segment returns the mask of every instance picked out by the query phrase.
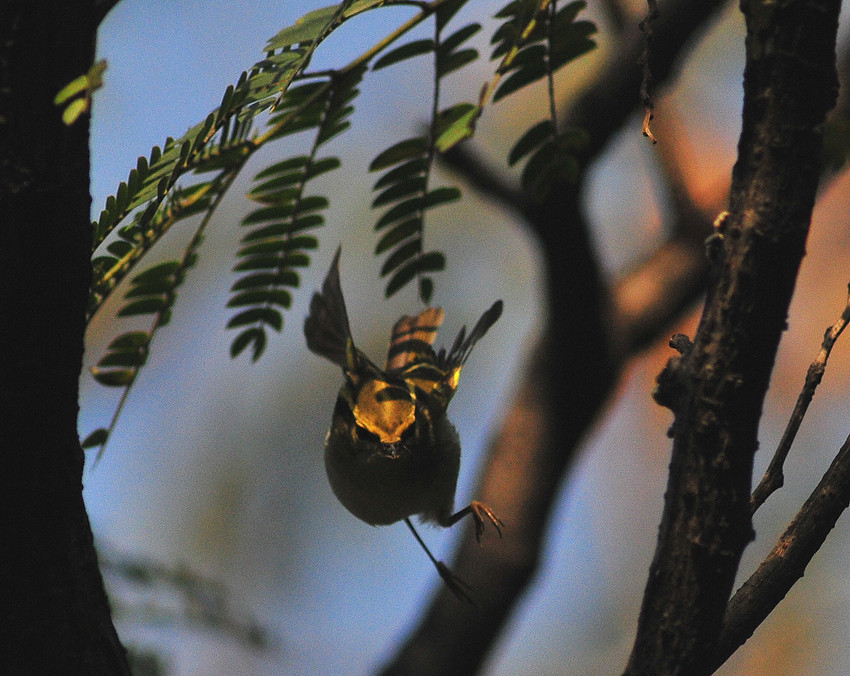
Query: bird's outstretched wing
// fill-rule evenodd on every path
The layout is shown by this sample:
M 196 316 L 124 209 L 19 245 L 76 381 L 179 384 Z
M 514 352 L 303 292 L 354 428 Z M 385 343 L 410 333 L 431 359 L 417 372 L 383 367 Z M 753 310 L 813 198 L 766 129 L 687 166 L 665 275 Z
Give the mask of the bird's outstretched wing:
M 305 321 L 304 331 L 308 348 L 315 353 L 337 364 L 344 370 L 352 369 L 351 359 L 355 352 L 351 335 L 349 322 L 340 283 L 339 263 L 341 252 L 341 246 L 337 251 L 322 287 L 321 293 L 315 293 L 311 301 L 309 314 Z
M 452 347 L 446 356 L 445 350 L 441 350 L 437 358 L 438 363 L 448 371 L 461 367 L 465 364 L 476 342 L 483 337 L 490 328 L 501 316 L 503 309 L 503 302 L 499 299 L 482 315 L 470 333 L 466 337 L 466 327 L 462 327 Z
M 432 326 L 435 333 L 439 322 L 431 322 L 421 330 L 429 339 L 419 341 L 419 351 L 410 350 L 407 354 L 413 355 L 398 373 L 410 385 L 429 396 L 431 403 L 445 411 L 457 388 L 461 370 L 475 344 L 499 318 L 502 312 L 503 305 L 500 299 L 484 313 L 467 337 L 465 327 L 459 333 L 448 355 L 444 348 L 436 355 L 431 347 L 434 333 L 424 330 Z M 427 313 L 427 310 L 413 320 L 414 324 Z M 393 357 L 393 342 L 391 342 L 390 357 Z M 438 319 L 442 322 L 442 310 Z M 414 329 L 413 336 L 418 335 Z

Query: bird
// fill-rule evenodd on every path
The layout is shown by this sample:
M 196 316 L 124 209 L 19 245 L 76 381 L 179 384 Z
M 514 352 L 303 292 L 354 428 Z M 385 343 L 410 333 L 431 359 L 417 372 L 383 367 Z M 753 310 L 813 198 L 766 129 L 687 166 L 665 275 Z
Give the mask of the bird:
M 354 344 L 340 281 L 341 246 L 335 255 L 320 292 L 314 294 L 304 326 L 307 348 L 341 367 L 345 379 L 337 397 L 325 443 L 324 460 L 329 483 L 337 499 L 352 514 L 373 527 L 404 521 L 450 590 L 460 599 L 471 603 L 470 586 L 453 574 L 443 562 L 436 560 L 409 519 L 417 514 L 421 520 L 447 529 L 468 515 L 473 519 L 478 542 L 489 523 L 501 538 L 504 524 L 489 507 L 477 500 L 455 512 L 454 504 L 461 452 L 460 437 L 447 415 L 447 407 L 458 386 L 460 373 L 473 347 L 502 315 L 503 304 L 500 299 L 485 311 L 468 335 L 463 326 L 449 350 L 434 351 L 433 344 L 444 317 L 442 308 L 428 307 L 415 316 L 402 316 L 393 326 L 385 365 L 381 369 Z

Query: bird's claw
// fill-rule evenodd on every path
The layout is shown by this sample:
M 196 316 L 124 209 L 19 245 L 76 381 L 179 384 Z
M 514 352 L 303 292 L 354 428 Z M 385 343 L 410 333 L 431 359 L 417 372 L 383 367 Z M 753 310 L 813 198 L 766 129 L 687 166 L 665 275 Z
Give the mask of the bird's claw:
M 475 523 L 476 540 L 480 542 L 483 533 L 485 529 L 485 517 L 494 527 L 501 539 L 502 533 L 503 523 L 487 505 L 477 501 L 472 501 L 469 506 L 472 515 Z
M 472 586 L 467 583 L 452 573 L 450 569 L 441 561 L 435 561 L 439 575 L 451 592 L 460 600 L 475 607 L 476 605 L 470 594 L 473 590 Z

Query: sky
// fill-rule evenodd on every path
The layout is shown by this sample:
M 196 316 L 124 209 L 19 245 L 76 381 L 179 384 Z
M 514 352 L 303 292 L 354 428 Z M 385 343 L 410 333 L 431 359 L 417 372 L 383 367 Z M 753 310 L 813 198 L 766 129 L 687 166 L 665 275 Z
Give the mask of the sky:
M 342 280 L 356 341 L 378 360 L 395 318 L 417 307 L 412 292 L 384 301 L 370 229 L 368 163 L 382 148 L 416 131 L 429 110 L 412 65 L 400 65 L 364 82 L 352 130 L 329 145 L 346 167 L 323 186 L 333 203 L 314 258 L 283 327 L 258 365 L 228 358 L 227 302 L 241 218 L 250 208 L 243 196 L 254 173 L 293 148 L 274 147 L 251 162 L 208 232 L 199 262 L 182 288 L 171 325 L 160 332 L 102 461 L 85 472 L 85 495 L 97 539 L 119 555 L 198 572 L 225 589 L 233 613 L 258 620 L 274 637 L 268 650 L 254 651 L 232 636 L 180 618 L 179 603 L 165 590 L 125 590 L 137 611 L 118 622 L 124 641 L 163 654 L 172 674 L 371 674 L 394 653 L 440 581 L 403 525 L 372 529 L 339 506 L 326 482 L 321 449 L 341 375 L 336 367 L 307 352 L 300 329 L 312 291 L 320 285 L 338 243 L 343 245 Z M 660 513 L 669 449 L 664 433 L 670 419 L 648 396 L 670 349 L 660 343 L 630 365 L 606 416 L 599 421 L 554 511 L 541 569 L 484 670 L 488 674 L 613 674 L 626 662 Z M 267 38 L 322 2 L 121 0 L 102 25 L 97 54 L 108 61 L 104 88 L 95 95 L 92 125 L 92 193 L 94 214 L 140 156 L 204 118 L 242 71 L 260 58 Z M 513 215 L 468 191 L 464 203 L 425 230 L 429 245 L 449 252 L 448 270 L 438 277 L 434 302 L 447 308 L 442 340 L 448 343 L 462 324 L 470 325 L 497 297 L 505 300 L 505 313 L 472 354 L 451 409 L 464 449 L 457 505 L 473 499 L 483 448 L 510 396 L 510 383 L 540 326 L 545 301 L 536 245 Z M 824 194 L 799 285 L 763 425 L 763 447 L 775 442 L 824 329 L 842 310 L 848 240 L 841 217 L 849 187 L 845 179 Z M 837 563 L 849 548 L 847 526 L 840 522 L 825 550 L 771 622 L 783 628 L 784 646 L 768 631 L 721 673 L 809 674 L 842 673 L 850 669 L 846 651 L 827 629 L 850 612 Z M 743 26 L 731 10 L 701 47 L 664 104 L 688 125 L 684 151 L 698 158 L 698 184 L 710 201 L 731 171 L 739 122 Z M 589 175 L 587 207 L 607 273 L 617 276 L 663 237 L 665 196 L 658 188 L 652 149 L 639 137 L 636 120 Z M 759 559 L 843 440 L 838 406 L 847 400 L 848 349 L 838 347 L 818 400 L 823 402 L 800 432 L 803 455 L 791 456 L 786 499 L 769 501 L 744 568 Z M 360 17 L 331 38 L 316 55 L 315 69 L 347 62 L 410 13 L 379 11 Z M 477 142 L 496 159 L 539 106 L 527 98 L 483 117 Z M 84 376 L 80 429 L 83 436 L 110 420 L 117 396 Z M 88 336 L 87 365 L 96 364 L 109 340 L 133 325 L 115 322 L 113 303 L 94 320 Z M 471 98 L 489 71 L 485 58 L 466 77 L 452 76 L 446 97 Z M 438 558 L 450 558 L 457 534 L 428 529 L 422 533 Z M 151 255 L 165 258 L 185 245 L 187 234 L 175 231 Z M 471 2 L 455 25 L 492 14 L 497 5 Z M 764 657 L 790 645 L 808 658 L 778 665 Z M 566 88 L 587 75 L 578 70 L 563 82 Z M 675 330 L 693 333 L 694 315 Z M 486 55 L 486 27 L 477 44 Z

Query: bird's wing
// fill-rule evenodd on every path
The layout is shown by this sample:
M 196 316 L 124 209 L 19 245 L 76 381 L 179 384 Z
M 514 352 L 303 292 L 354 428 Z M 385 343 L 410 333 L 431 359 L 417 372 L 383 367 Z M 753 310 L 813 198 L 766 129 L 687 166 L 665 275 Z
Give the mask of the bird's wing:
M 328 359 L 347 371 L 353 370 L 356 353 L 351 335 L 349 322 L 340 283 L 339 262 L 341 251 L 341 246 L 337 251 L 322 287 L 321 293 L 315 293 L 311 301 L 309 314 L 305 321 L 304 331 L 308 348 L 315 353 Z

